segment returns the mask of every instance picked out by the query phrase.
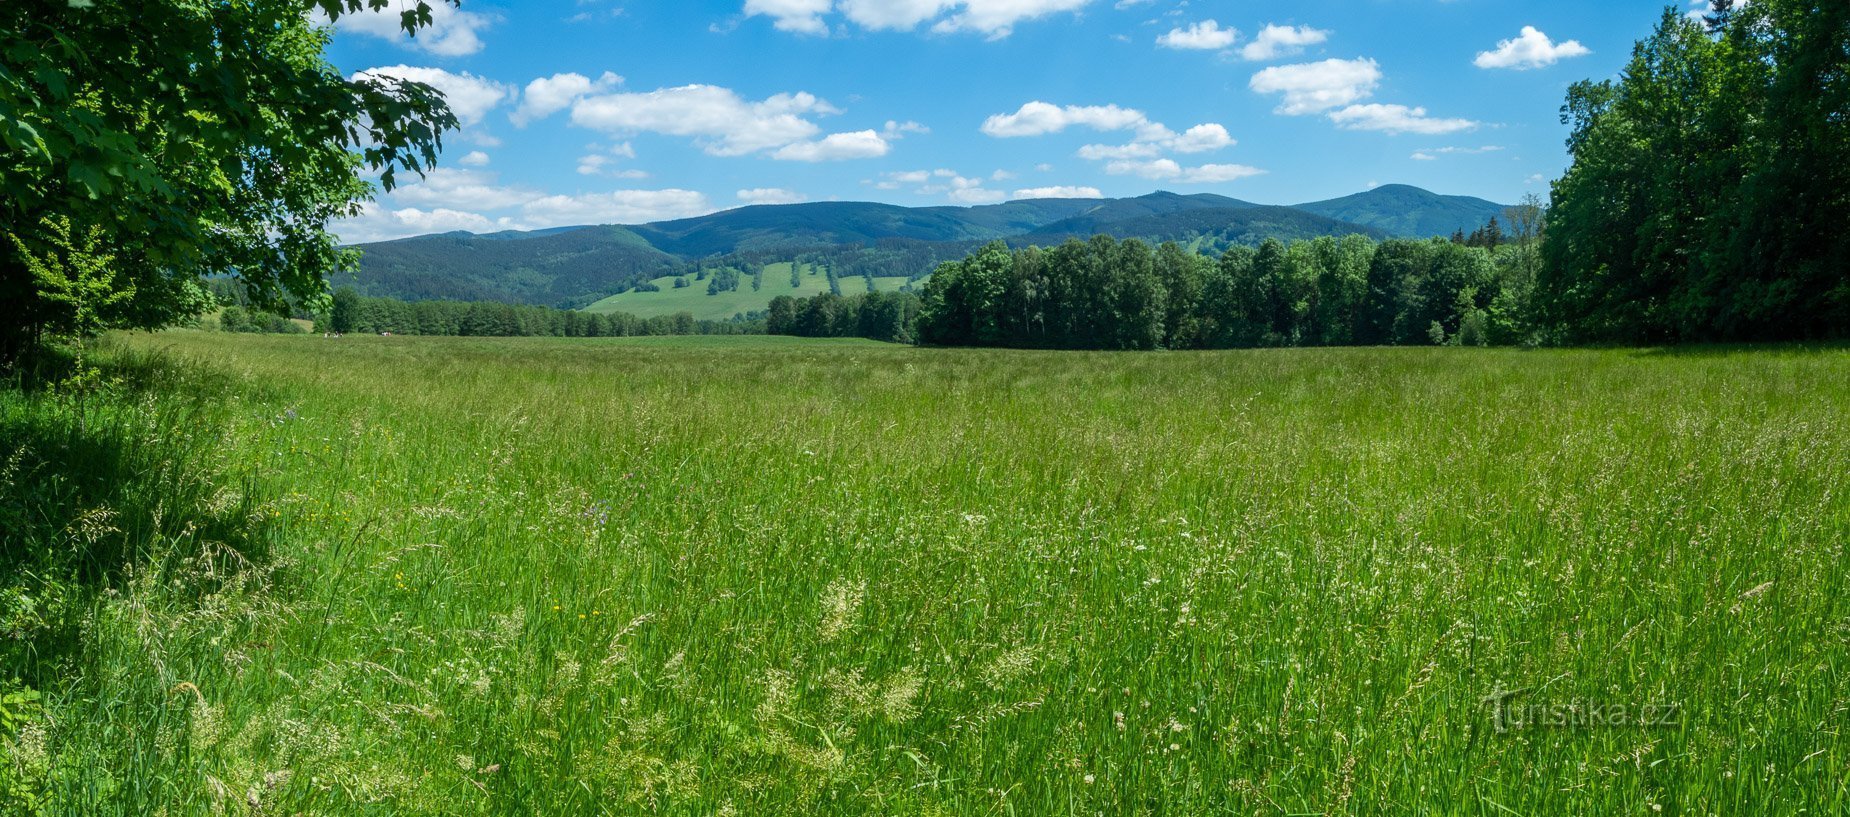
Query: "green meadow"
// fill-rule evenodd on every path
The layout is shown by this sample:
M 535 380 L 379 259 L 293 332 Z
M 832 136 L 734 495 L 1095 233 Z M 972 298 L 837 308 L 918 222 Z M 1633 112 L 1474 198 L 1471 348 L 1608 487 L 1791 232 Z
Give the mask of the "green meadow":
M 179 331 L 116 337 L 92 353 L 93 379 L 0 390 L 0 514 L 6 537 L 3 812 L 60 814 L 1285 815 L 1291 814 L 1640 815 L 1826 814 L 1850 811 L 1850 564 L 1850 349 L 1539 350 L 1435 348 L 1099 353 L 942 349 L 760 337 L 598 339 L 245 336 Z
M 586 311 L 602 313 L 623 312 L 643 318 L 671 315 L 681 312 L 691 312 L 696 320 L 727 320 L 738 314 L 765 311 L 772 299 L 780 295 L 807 298 L 830 291 L 827 275 L 814 265 L 804 265 L 798 276 L 799 285 L 792 286 L 790 261 L 766 264 L 760 287 L 754 291 L 749 274 L 743 276 L 738 289 L 709 294 L 707 281 L 688 276 L 689 286 L 676 288 L 676 276 L 658 278 L 651 281 L 660 291 L 630 291 L 606 297 L 586 307 Z M 857 276 L 838 279 L 841 292 L 844 296 L 867 292 L 867 278 Z M 878 277 L 873 279 L 877 290 L 884 292 L 897 291 L 909 282 L 906 277 Z M 924 285 L 922 278 L 915 286 Z

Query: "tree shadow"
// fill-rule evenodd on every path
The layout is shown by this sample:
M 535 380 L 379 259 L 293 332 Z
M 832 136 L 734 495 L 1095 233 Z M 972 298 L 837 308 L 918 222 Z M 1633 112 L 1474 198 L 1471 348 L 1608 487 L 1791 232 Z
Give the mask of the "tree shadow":
M 226 398 L 240 388 L 222 375 L 155 354 L 109 349 L 98 355 L 94 376 L 80 375 L 75 356 L 43 358 L 15 373 L 12 383 L 0 385 L 0 672 L 36 689 L 55 685 L 81 655 L 83 622 L 103 594 L 123 591 L 136 580 L 154 581 L 166 589 L 203 598 L 252 565 L 267 561 L 274 530 L 248 477 L 237 476 L 223 442 L 231 410 Z
M 1632 350 L 1633 356 L 1673 358 L 1721 358 L 1773 354 L 1793 356 L 1812 356 L 1839 353 L 1850 350 L 1850 341 L 1821 341 L 1807 343 L 1785 342 L 1779 343 L 1703 344 L 1681 345 L 1641 348 Z

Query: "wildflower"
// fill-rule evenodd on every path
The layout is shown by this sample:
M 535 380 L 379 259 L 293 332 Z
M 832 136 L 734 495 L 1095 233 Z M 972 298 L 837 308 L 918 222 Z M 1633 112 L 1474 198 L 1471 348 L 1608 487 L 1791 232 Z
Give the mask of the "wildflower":
M 1094 784 L 1095 780 L 1095 776 L 1092 774 L 1086 774 L 1083 778 L 1084 783 L 1088 785 Z

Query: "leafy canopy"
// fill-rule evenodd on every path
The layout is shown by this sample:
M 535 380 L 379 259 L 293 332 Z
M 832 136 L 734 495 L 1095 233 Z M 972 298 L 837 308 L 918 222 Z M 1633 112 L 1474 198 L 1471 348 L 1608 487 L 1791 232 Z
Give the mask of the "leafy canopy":
M 221 274 L 240 278 L 258 305 L 325 299 L 327 274 L 354 267 L 357 257 L 326 230 L 330 220 L 357 214 L 371 192 L 362 171 L 377 172 L 388 191 L 401 170 L 422 173 L 434 166 L 443 132 L 457 125 L 438 91 L 426 85 L 385 76 L 345 77 L 322 57 L 330 35 L 323 21 L 399 5 L 403 29 L 412 34 L 431 23 L 431 3 L 387 0 L 10 0 L 0 6 L 0 234 L 0 358 L 11 357 L 46 333 L 78 333 L 113 327 L 154 328 L 191 316 L 209 305 L 200 277 Z M 110 286 L 80 310 L 42 285 L 44 268 L 86 269 L 76 253 L 111 258 Z

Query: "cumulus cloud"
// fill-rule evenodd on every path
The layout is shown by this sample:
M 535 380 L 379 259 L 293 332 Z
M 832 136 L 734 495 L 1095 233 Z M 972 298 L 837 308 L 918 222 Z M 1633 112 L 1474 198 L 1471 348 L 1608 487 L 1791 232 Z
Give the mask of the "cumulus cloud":
M 999 203 L 1008 199 L 1007 193 L 1001 191 L 987 189 L 980 187 L 964 187 L 953 189 L 949 194 L 949 198 L 954 202 L 969 205 L 982 205 Z
M 381 203 L 367 203 L 359 216 L 336 223 L 335 230 L 347 242 L 373 241 L 454 230 L 481 232 L 500 230 L 528 230 L 567 225 L 607 223 L 635 224 L 699 215 L 715 210 L 702 193 L 685 190 L 621 190 L 568 195 L 552 194 L 517 185 L 501 185 L 492 172 L 439 168 L 423 179 L 399 187 Z
M 443 94 L 450 109 L 464 128 L 479 124 L 488 112 L 514 96 L 514 87 L 477 76 L 468 72 L 451 72 L 440 68 L 400 65 L 369 68 L 356 73 L 354 78 L 375 77 L 388 77 L 423 83 L 432 87 Z
M 703 215 L 714 211 L 704 194 L 694 191 L 678 189 L 658 190 L 621 190 L 604 193 L 544 196 L 522 205 L 520 220 L 527 229 L 588 224 L 637 224 Z
M 435 208 L 467 211 L 496 210 L 523 204 L 541 195 L 536 191 L 496 184 L 496 175 L 486 171 L 445 168 L 440 167 L 431 171 L 422 178 L 396 188 L 392 195 L 397 202 Z
M 1192 184 L 1224 183 L 1263 174 L 1267 171 L 1250 166 L 1235 164 L 1206 164 L 1195 167 L 1186 167 L 1171 159 L 1164 158 L 1147 161 L 1122 160 L 1109 163 L 1104 170 L 1111 175 L 1134 175 L 1153 180 Z
M 1085 127 L 1102 131 L 1124 130 L 1144 127 L 1150 124 L 1145 114 L 1138 110 L 1122 108 L 1116 105 L 1090 106 L 1059 106 L 1037 100 L 1026 103 L 1013 113 L 993 115 L 987 118 L 981 127 L 982 132 L 993 137 L 1004 138 L 1039 136 L 1059 132 L 1071 127 Z
M 935 33 L 974 32 L 996 39 L 1009 36 L 1015 26 L 1021 22 L 1078 10 L 1089 4 L 1092 0 L 838 0 L 746 0 L 743 9 L 746 16 L 767 16 L 777 29 L 798 33 L 820 35 L 830 33 L 828 16 L 837 13 L 848 21 L 865 29 L 911 31 L 928 22 Z
M 1381 80 L 1382 74 L 1375 60 L 1363 58 L 1351 60 L 1331 59 L 1318 62 L 1269 67 L 1256 73 L 1249 82 L 1250 89 L 1263 94 L 1281 94 L 1283 99 L 1275 112 L 1287 115 L 1302 115 L 1318 113 L 1357 102 L 1370 96 Z
M 1186 28 L 1176 28 L 1158 37 L 1157 42 L 1161 47 L 1186 50 L 1215 50 L 1227 48 L 1233 44 L 1238 37 L 1238 30 L 1231 28 L 1222 29 L 1215 20 L 1209 19 L 1194 24 Z
M 1019 189 L 1010 194 L 1011 199 L 1069 198 L 1101 198 L 1105 196 L 1099 188 L 1087 186 L 1049 186 L 1032 188 Z
M 571 123 L 619 136 L 645 132 L 690 137 L 711 155 L 738 156 L 774 150 L 815 138 L 822 128 L 806 117 L 840 112 L 809 93 L 779 94 L 758 102 L 747 102 L 730 89 L 706 85 L 690 85 L 641 93 L 613 93 L 584 96 L 571 106 Z
M 399 9 L 394 5 L 375 11 L 371 10 L 341 15 L 334 23 L 335 30 L 380 38 L 401 46 L 440 56 L 453 57 L 471 55 L 485 48 L 479 35 L 496 21 L 486 14 L 460 10 L 446 3 L 436 2 L 429 4 L 431 24 L 419 29 L 414 37 L 403 31 Z
M 604 72 L 596 81 L 578 73 L 563 73 L 531 80 L 522 93 L 519 106 L 509 117 L 518 127 L 562 110 L 590 93 L 612 90 L 623 82 L 623 78 L 611 72 Z
M 1541 31 L 1532 26 L 1524 26 L 1517 38 L 1500 41 L 1496 49 L 1479 53 L 1474 62 L 1477 67 L 1485 69 L 1503 69 L 1526 70 L 1550 66 L 1563 59 L 1587 55 L 1592 52 L 1576 40 L 1568 40 L 1557 44 Z
M 1237 144 L 1222 124 L 1202 122 L 1179 134 L 1159 122 L 1151 121 L 1143 112 L 1114 105 L 1096 106 L 1060 106 L 1037 101 L 1025 104 L 1015 113 L 990 116 L 983 126 L 983 132 L 996 137 L 1034 136 L 1060 132 L 1069 127 L 1087 127 L 1103 131 L 1134 130 L 1132 141 L 1121 145 L 1090 144 L 1080 147 L 1076 155 L 1084 160 L 1109 162 L 1106 172 L 1191 182 L 1231 181 L 1242 176 L 1239 165 L 1206 165 L 1196 168 L 1185 168 L 1165 154 L 1197 154 L 1229 148 Z
M 468 153 L 459 159 L 458 163 L 464 166 L 471 167 L 480 167 L 485 166 L 490 163 L 490 158 L 488 154 L 479 150 L 475 150 Z
M 497 221 L 476 213 L 443 208 L 428 210 L 413 207 L 389 209 L 372 202 L 363 203 L 359 216 L 335 223 L 333 229 L 343 243 L 352 244 L 390 240 L 412 236 L 461 230 L 479 233 L 508 228 Z
M 792 143 L 784 146 L 771 154 L 774 159 L 792 161 L 814 162 L 875 158 L 886 155 L 890 149 L 890 144 L 881 134 L 871 130 L 831 134 L 819 140 Z
M 797 203 L 805 201 L 806 197 L 794 191 L 778 188 L 755 188 L 738 190 L 736 194 L 739 200 L 749 205 L 772 205 Z
M 745 0 L 744 13 L 748 16 L 761 15 L 771 17 L 777 29 L 791 32 L 820 35 L 828 33 L 828 26 L 821 17 L 831 11 L 832 0 Z
M 1241 57 L 1250 61 L 1265 61 L 1301 53 L 1306 46 L 1323 43 L 1328 40 L 1329 32 L 1305 26 L 1293 27 L 1289 26 L 1267 25 L 1261 31 L 1254 41 L 1241 48 Z
M 1163 141 L 1164 146 L 1176 152 L 1187 154 L 1207 152 L 1228 148 L 1237 144 L 1222 125 L 1215 123 L 1205 123 L 1187 129 L 1183 134 Z
M 1343 129 L 1380 131 L 1391 134 L 1412 133 L 1433 135 L 1453 133 L 1475 129 L 1480 123 L 1465 119 L 1429 117 L 1425 108 L 1393 104 L 1362 104 L 1350 106 L 1330 113 L 1329 118 Z

